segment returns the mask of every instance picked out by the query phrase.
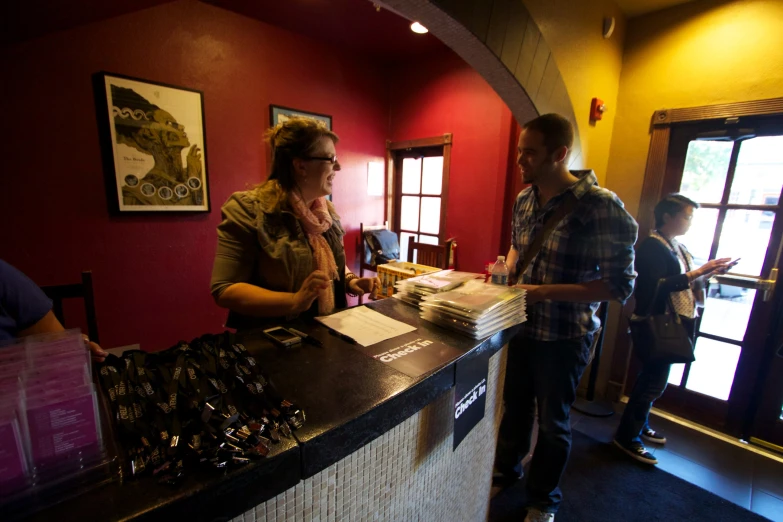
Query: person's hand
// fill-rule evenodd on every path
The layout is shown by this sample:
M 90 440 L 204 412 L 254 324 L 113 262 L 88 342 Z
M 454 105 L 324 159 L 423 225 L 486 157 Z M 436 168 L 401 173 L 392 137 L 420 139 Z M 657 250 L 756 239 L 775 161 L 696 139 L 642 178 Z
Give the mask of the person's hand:
M 189 150 L 186 160 L 187 166 L 187 178 L 195 177 L 201 180 L 202 169 L 201 154 L 199 147 L 196 145 L 192 145 Z
M 532 305 L 546 299 L 543 294 L 544 294 L 544 288 L 540 285 L 518 284 L 513 287 L 522 289 L 526 291 L 525 298 L 525 302 L 526 306 Z
M 377 276 L 372 278 L 355 278 L 350 280 L 348 284 L 348 288 L 351 293 L 359 295 L 363 295 L 365 293 L 369 293 L 374 297 L 381 285 L 380 280 Z
M 728 266 L 731 261 L 731 258 L 721 258 L 709 261 L 700 267 L 695 272 L 697 278 L 708 276 L 717 273 L 724 273 L 728 270 Z
M 97 343 L 90 341 L 86 335 L 82 334 L 85 345 L 91 353 L 91 357 L 94 362 L 104 362 L 105 358 L 108 354 L 108 352 L 104 351 Z
M 326 289 L 331 282 L 327 275 L 323 271 L 315 270 L 306 278 L 301 287 L 293 296 L 293 313 L 300 313 L 309 309 L 322 290 Z

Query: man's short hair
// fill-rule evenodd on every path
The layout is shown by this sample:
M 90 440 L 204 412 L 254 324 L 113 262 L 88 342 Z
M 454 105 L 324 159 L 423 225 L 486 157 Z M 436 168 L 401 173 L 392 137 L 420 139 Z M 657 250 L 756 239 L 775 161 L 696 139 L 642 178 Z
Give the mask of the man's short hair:
M 678 193 L 674 193 L 666 196 L 656 205 L 654 209 L 655 223 L 656 229 L 664 225 L 664 215 L 667 214 L 673 217 L 674 216 L 683 211 L 688 207 L 693 207 L 697 210 L 700 206 L 698 203 L 683 195 Z
M 573 145 L 574 135 L 574 129 L 572 124 L 564 117 L 557 114 L 552 113 L 542 115 L 524 124 L 522 128 L 526 130 L 532 130 L 542 133 L 544 140 L 544 144 L 550 154 L 561 147 L 565 147 L 570 151 Z

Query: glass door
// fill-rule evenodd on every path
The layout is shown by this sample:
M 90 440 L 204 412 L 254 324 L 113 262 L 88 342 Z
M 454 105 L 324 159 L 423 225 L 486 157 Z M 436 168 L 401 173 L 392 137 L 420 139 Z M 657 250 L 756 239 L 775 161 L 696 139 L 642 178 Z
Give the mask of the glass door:
M 700 203 L 701 208 L 695 211 L 690 232 L 679 239 L 694 255 L 696 267 L 718 256 L 740 260 L 730 274 L 711 278 L 706 292 L 703 311 L 697 325 L 695 348 L 696 362 L 672 366 L 667 391 L 655 405 L 697 422 L 740 436 L 754 429 L 751 425 L 752 416 L 768 386 L 783 379 L 783 373 L 770 373 L 770 338 L 774 336 L 776 311 L 775 285 L 780 257 L 782 219 L 777 218 L 781 211 L 781 192 L 783 188 L 783 135 L 764 135 L 757 129 L 720 130 L 716 133 L 693 127 L 673 132 L 665 185 Z

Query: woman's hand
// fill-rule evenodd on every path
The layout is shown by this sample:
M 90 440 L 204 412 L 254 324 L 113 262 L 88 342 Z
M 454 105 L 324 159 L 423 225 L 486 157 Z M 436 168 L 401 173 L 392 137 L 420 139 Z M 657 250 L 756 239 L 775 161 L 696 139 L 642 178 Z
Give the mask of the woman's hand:
M 323 271 L 315 270 L 304 281 L 299 291 L 293 294 L 293 301 L 292 312 L 297 314 L 308 310 L 318 296 L 319 292 L 327 288 L 332 282 Z
M 728 270 L 728 266 L 732 258 L 721 258 L 709 261 L 691 273 L 694 275 L 693 279 L 709 276 L 715 273 L 722 273 Z
M 381 285 L 380 281 L 378 277 L 371 278 L 355 278 L 350 280 L 348 284 L 348 289 L 351 294 L 362 295 L 366 293 L 370 293 L 374 297 L 378 290 L 380 289 Z

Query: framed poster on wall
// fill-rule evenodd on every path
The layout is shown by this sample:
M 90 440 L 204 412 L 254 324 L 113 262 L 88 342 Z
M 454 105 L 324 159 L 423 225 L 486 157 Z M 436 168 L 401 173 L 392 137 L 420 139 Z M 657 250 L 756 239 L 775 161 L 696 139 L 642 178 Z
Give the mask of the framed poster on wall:
M 321 114 L 302 111 L 295 109 L 274 105 L 270 105 L 270 120 L 271 126 L 277 125 L 278 123 L 286 121 L 289 118 L 295 116 L 305 117 L 315 119 L 324 122 L 329 130 L 332 130 L 332 116 Z
M 210 212 L 209 189 L 206 156 L 206 137 L 204 116 L 203 93 L 199 91 L 100 71 L 93 78 L 99 128 L 109 206 L 112 211 L 120 213 L 159 212 Z

